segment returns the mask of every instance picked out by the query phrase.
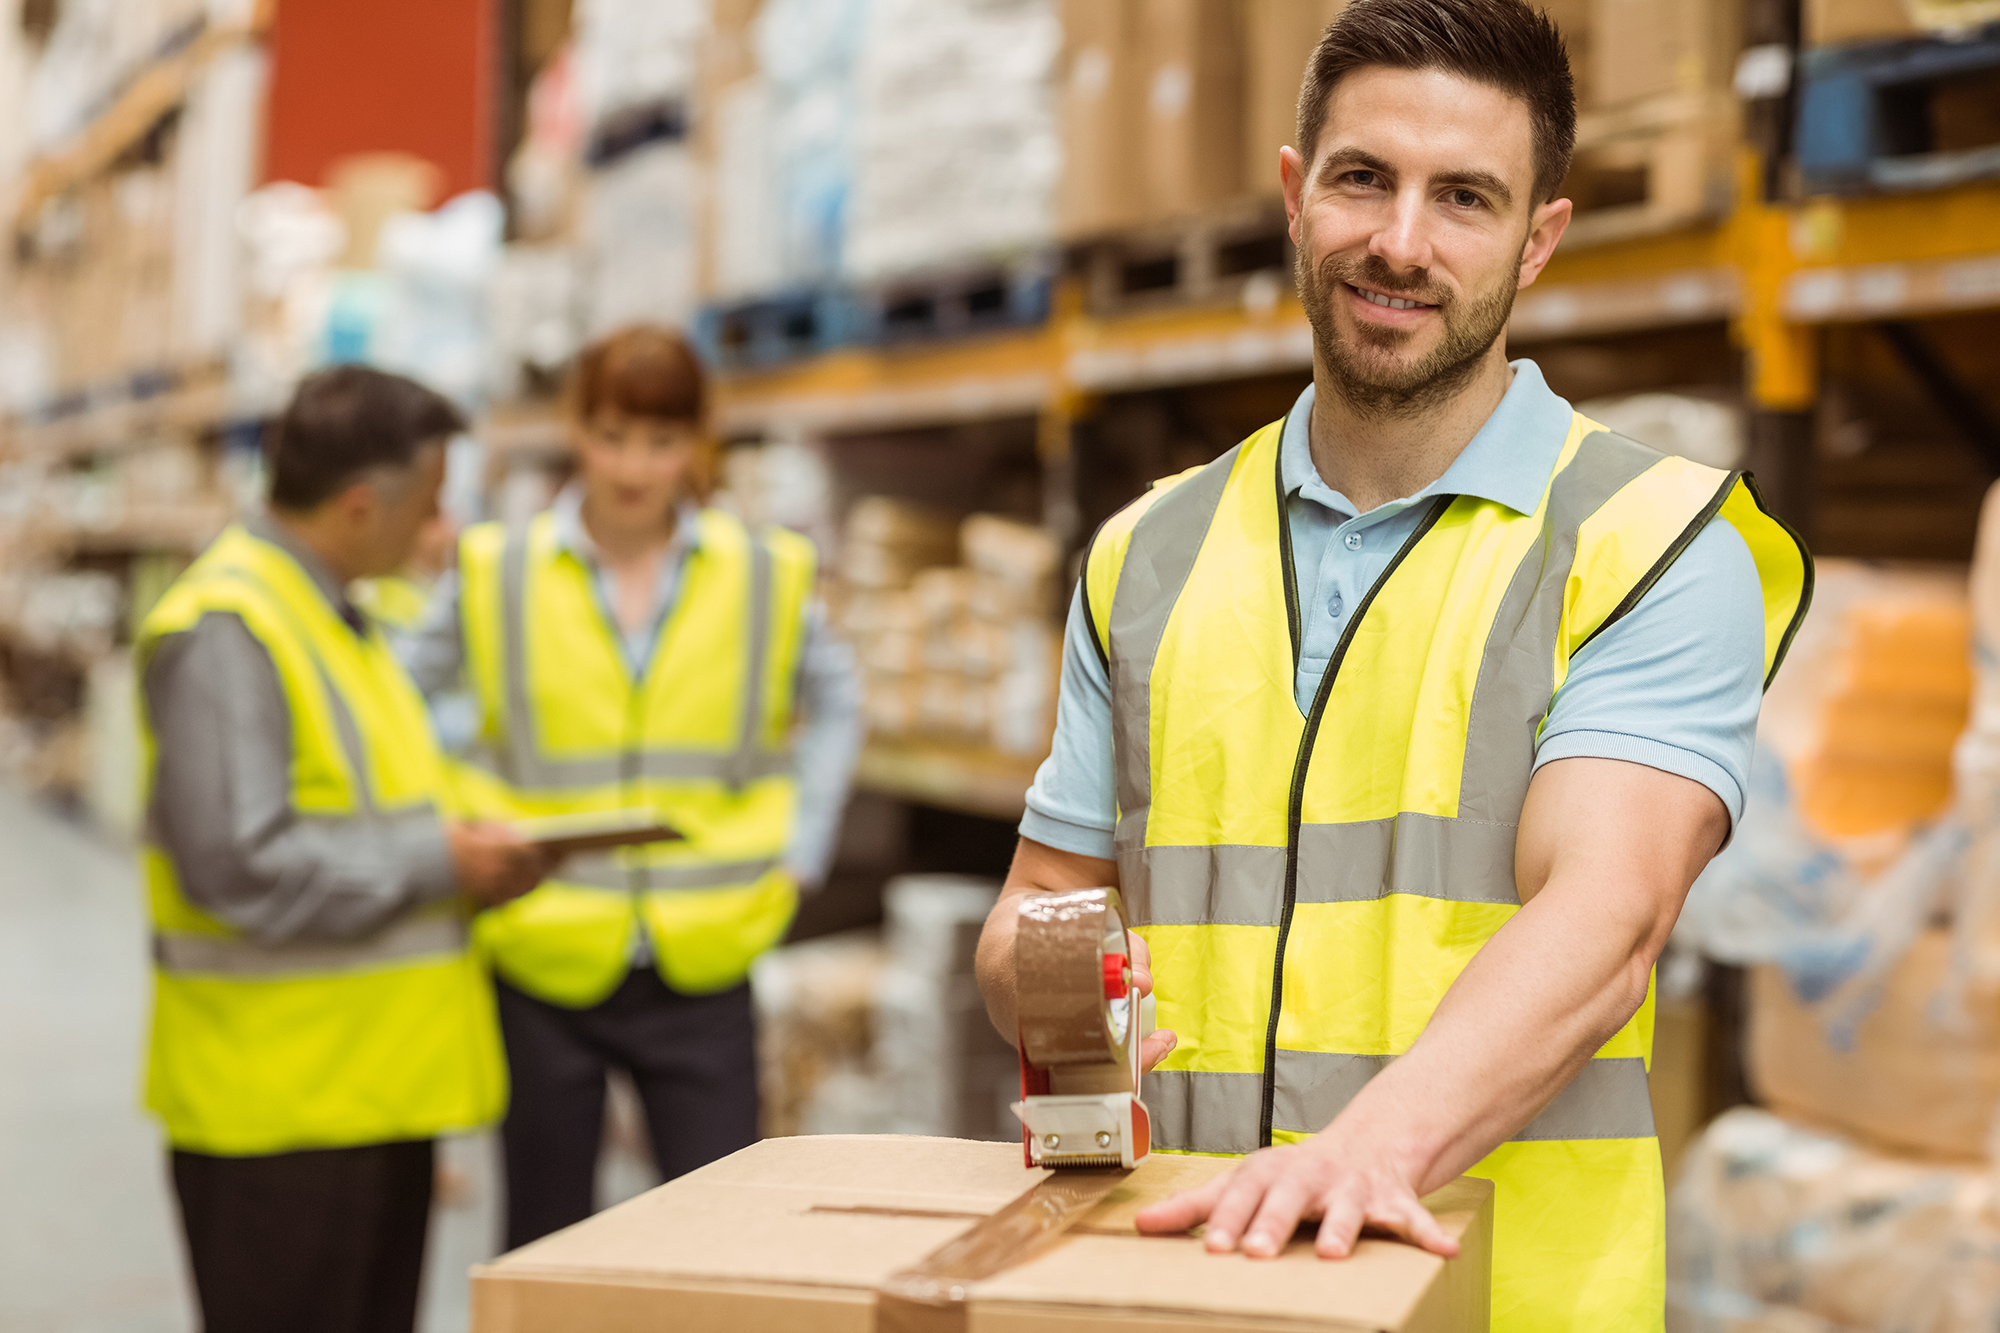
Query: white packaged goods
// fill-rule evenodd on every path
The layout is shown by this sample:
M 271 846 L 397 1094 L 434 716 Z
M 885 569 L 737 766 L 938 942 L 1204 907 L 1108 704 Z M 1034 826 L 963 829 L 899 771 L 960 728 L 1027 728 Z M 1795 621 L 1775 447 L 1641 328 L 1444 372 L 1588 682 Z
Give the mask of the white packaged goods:
M 975 1137 L 1008 1136 L 1016 1129 L 996 1122 L 994 1089 L 1001 1082 L 1017 1078 L 1018 1063 L 1011 1048 L 992 1027 L 973 975 L 973 958 L 981 928 L 1000 891 L 994 881 L 951 875 L 912 875 L 892 879 L 884 890 L 885 932 L 889 961 L 877 990 L 877 1065 L 892 1090 L 896 1132 Z
M 494 273 L 490 295 L 491 373 L 493 396 L 502 401 L 528 396 L 531 385 L 556 383 L 564 366 L 582 345 L 578 261 L 574 249 L 559 245 L 512 245 L 505 247 Z
M 245 296 L 242 278 L 243 258 L 237 218 L 257 179 L 262 101 L 265 93 L 268 60 L 260 48 L 245 46 L 220 54 L 191 86 L 179 123 L 174 162 L 173 347 L 169 360 L 182 365 L 225 355 L 242 330 Z
M 1684 457 L 1714 468 L 1731 469 L 1742 465 L 1746 444 L 1743 411 L 1733 404 L 1684 394 L 1644 393 L 1615 398 L 1585 401 L 1575 405 L 1579 412 L 1605 426 L 1663 452 Z
M 867 0 L 767 0 L 756 22 L 756 50 L 767 88 L 777 267 L 773 276 L 779 285 L 809 285 L 838 277 L 847 221 L 856 103 L 853 77 L 867 13 Z
M 692 90 L 701 41 L 709 29 L 709 0 L 578 0 L 574 15 L 574 54 L 579 97 L 589 126 L 621 111 L 665 99 L 686 97 Z
M 388 279 L 386 303 L 370 346 L 370 360 L 385 369 L 410 376 L 472 408 L 485 398 L 492 362 L 487 298 L 492 277 L 499 264 L 505 212 L 499 198 L 480 190 L 457 196 L 431 213 L 400 213 L 384 221 L 377 242 L 378 264 Z
M 1060 151 L 1053 78 L 1063 36 L 1053 0 L 872 0 L 859 70 L 852 195 L 845 266 L 851 276 L 866 279 L 1025 250 L 1046 243 L 1053 233 Z
M 589 176 L 585 187 L 582 230 L 590 273 L 586 301 L 586 331 L 593 337 L 626 324 L 645 321 L 679 326 L 691 319 L 696 301 L 696 224 L 700 179 L 691 151 L 680 143 L 660 142 L 627 153 Z
M 1883 1156 L 1840 1138 L 1795 1125 L 1762 1111 L 1741 1107 L 1725 1113 L 1690 1147 L 1670 1199 L 1668 1225 L 1668 1328 L 1680 1333 L 1983 1333 L 2000 1325 L 2000 1208 L 1991 1167 L 1928 1163 Z

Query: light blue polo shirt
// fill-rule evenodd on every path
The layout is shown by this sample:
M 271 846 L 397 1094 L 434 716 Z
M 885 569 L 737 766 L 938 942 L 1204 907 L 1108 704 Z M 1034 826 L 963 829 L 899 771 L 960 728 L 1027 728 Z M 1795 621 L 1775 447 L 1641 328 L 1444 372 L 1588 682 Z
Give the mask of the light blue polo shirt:
M 1749 550 L 1731 525 L 1713 519 L 1630 613 L 1610 626 L 1576 654 L 1537 744 L 1536 767 L 1562 757 L 1599 757 L 1639 763 L 1696 780 L 1720 796 L 1734 824 L 1742 810 L 1761 694 L 1764 635 L 1761 586 Z M 1302 629 L 1295 690 L 1301 711 L 1307 711 L 1349 616 L 1438 495 L 1471 495 L 1527 513 L 1534 511 L 1567 437 L 1572 407 L 1549 389 L 1534 362 L 1520 359 L 1504 399 L 1441 478 L 1418 492 L 1357 516 L 1354 505 L 1324 482 L 1311 458 L 1309 436 L 1314 390 L 1308 385 L 1285 420 L 1280 462 L 1290 520 Z M 1115 822 L 1110 683 L 1080 607 L 1080 589 L 1069 611 L 1054 745 L 1028 794 L 1021 835 L 1065 851 L 1109 859 Z

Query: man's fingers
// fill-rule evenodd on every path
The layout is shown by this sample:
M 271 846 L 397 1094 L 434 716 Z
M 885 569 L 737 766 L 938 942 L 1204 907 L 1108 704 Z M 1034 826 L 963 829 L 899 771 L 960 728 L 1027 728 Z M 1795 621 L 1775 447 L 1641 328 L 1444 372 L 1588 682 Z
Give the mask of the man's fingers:
M 1143 1071 L 1149 1071 L 1177 1046 L 1177 1034 L 1167 1029 L 1159 1029 L 1142 1040 L 1141 1045 L 1141 1065 Z
M 1316 1239 L 1316 1252 L 1321 1258 L 1342 1259 L 1351 1254 L 1363 1222 L 1365 1208 L 1353 1181 L 1344 1181 L 1337 1185 L 1323 1202 L 1324 1213 Z
M 1287 1173 L 1282 1175 L 1266 1190 L 1241 1243 L 1242 1252 L 1253 1257 L 1275 1257 L 1285 1249 L 1310 1201 L 1309 1195 L 1295 1173 Z
M 1236 1248 L 1239 1238 L 1262 1202 L 1271 1182 L 1267 1177 L 1268 1169 L 1254 1156 L 1227 1177 L 1228 1185 L 1209 1216 L 1204 1238 L 1206 1249 L 1220 1254 Z
M 1184 1232 L 1208 1218 L 1215 1203 L 1222 1196 L 1234 1172 L 1217 1176 L 1198 1187 L 1178 1193 L 1168 1199 L 1141 1210 L 1135 1217 L 1135 1224 L 1140 1231 L 1169 1233 Z
M 1434 1216 L 1414 1197 L 1406 1196 L 1395 1204 L 1382 1210 L 1380 1216 L 1371 1216 L 1371 1221 L 1435 1254 L 1449 1258 L 1458 1254 L 1458 1244 L 1447 1235 Z

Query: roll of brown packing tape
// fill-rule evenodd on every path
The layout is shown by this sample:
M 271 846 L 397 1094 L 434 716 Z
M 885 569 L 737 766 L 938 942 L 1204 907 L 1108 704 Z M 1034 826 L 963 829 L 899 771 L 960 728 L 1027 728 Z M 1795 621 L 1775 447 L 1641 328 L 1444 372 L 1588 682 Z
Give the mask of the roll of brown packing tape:
M 1028 895 L 1023 901 L 1016 941 L 1016 968 L 1019 1022 L 1024 1055 L 1032 1065 L 1046 1067 L 1126 1063 L 1130 1027 L 1129 1003 L 1108 1001 L 1105 992 L 1105 959 L 1108 954 L 1125 955 L 1127 947 L 1121 904 L 1114 889 L 1090 889 L 1057 894 Z

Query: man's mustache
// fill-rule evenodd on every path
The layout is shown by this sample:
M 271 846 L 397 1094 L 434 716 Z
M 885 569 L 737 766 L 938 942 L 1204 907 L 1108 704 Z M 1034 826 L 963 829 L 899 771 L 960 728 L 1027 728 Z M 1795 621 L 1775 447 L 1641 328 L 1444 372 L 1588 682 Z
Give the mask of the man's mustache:
M 1352 264 L 1337 256 L 1329 256 L 1319 267 L 1319 279 L 1324 286 L 1336 283 L 1352 286 L 1364 286 L 1376 291 L 1406 299 L 1413 299 L 1442 308 L 1451 304 L 1454 298 L 1449 291 L 1437 288 L 1430 281 L 1426 270 L 1419 269 L 1399 277 L 1379 257 L 1370 256 L 1359 264 Z

